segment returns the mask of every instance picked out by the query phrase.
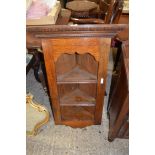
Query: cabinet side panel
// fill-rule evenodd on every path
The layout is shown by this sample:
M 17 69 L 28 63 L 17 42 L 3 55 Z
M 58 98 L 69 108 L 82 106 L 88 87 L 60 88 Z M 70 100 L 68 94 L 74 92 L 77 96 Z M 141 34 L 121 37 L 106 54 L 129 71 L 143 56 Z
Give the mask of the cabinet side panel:
M 98 78 L 97 99 L 96 107 L 95 112 L 95 124 L 101 124 L 102 114 L 104 101 L 104 97 L 106 85 L 107 71 L 108 62 L 109 58 L 110 47 L 111 43 L 111 39 L 109 38 L 101 38 L 100 41 L 100 46 L 99 44 L 100 50 L 99 52 L 100 54 L 99 66 L 98 73 Z M 102 84 L 101 82 L 102 80 Z
M 42 40 L 42 45 L 44 53 L 43 53 L 44 55 L 46 70 L 48 82 L 49 89 L 50 93 L 50 97 L 52 98 L 52 104 L 51 104 L 54 117 L 55 122 L 56 124 L 60 124 L 61 122 L 60 106 L 58 102 L 58 94 L 56 82 L 55 67 L 53 58 L 52 53 L 52 48 L 51 43 L 53 42 L 46 40 Z

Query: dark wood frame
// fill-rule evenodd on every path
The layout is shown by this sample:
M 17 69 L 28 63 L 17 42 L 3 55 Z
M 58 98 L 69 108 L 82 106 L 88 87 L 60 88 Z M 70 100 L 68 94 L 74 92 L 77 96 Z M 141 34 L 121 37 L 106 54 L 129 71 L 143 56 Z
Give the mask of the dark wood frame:
M 125 43 L 124 41 L 122 45 L 121 58 L 121 64 L 117 69 L 117 74 L 112 76 L 112 83 L 110 91 L 109 102 L 108 108 L 109 120 L 109 132 L 108 137 L 109 141 L 113 141 L 116 138 L 129 138 L 129 83 L 128 79 L 129 71 L 129 45 L 127 40 Z

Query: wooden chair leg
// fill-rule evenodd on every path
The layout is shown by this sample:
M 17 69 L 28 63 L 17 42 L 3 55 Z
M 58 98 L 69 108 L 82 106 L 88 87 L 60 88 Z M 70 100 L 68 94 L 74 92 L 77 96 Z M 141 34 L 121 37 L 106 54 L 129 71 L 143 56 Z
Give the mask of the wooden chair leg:
M 33 56 L 34 58 L 33 63 L 33 67 L 35 79 L 39 82 L 41 82 L 42 85 L 45 92 L 47 93 L 46 81 L 45 76 L 46 76 L 44 67 L 43 66 L 44 64 L 42 63 L 43 59 L 42 61 L 43 57 L 42 59 L 42 54 L 38 52 L 38 50 L 36 49 L 34 49 L 30 51 L 34 56 Z
M 39 82 L 41 82 L 39 77 L 38 74 L 39 69 L 40 65 L 40 59 L 39 52 L 36 50 L 34 53 L 35 60 L 34 61 L 33 67 L 35 79 Z

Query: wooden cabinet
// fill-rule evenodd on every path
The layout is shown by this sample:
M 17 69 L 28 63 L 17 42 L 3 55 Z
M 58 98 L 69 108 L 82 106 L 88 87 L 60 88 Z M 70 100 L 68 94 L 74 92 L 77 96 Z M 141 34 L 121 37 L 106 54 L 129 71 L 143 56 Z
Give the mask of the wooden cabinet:
M 32 48 L 41 48 L 43 52 L 44 57 L 47 76 L 49 92 L 49 96 L 51 100 L 51 104 L 55 122 L 55 124 L 59 124 L 68 125 L 74 127 L 84 127 L 90 125 L 101 124 L 104 97 L 106 84 L 107 70 L 107 66 L 109 58 L 109 54 L 111 43 L 111 39 L 115 36 L 120 32 L 128 28 L 128 25 L 110 24 L 95 24 L 93 25 L 81 25 L 75 26 L 63 25 L 31 26 L 27 26 L 27 35 L 30 35 L 32 37 L 28 37 L 27 47 Z
M 123 44 L 123 48 L 121 58 L 122 63 L 121 64 L 119 68 L 115 74 L 113 74 L 111 87 L 109 99 L 109 134 L 108 136 L 110 141 L 114 140 L 116 138 L 128 138 L 129 136 L 129 93 L 128 82 L 129 58 L 129 47 L 128 42 L 124 43 Z
M 73 127 L 83 127 L 89 125 L 96 124 L 100 124 L 102 115 L 103 101 L 106 83 L 107 66 L 109 53 L 110 49 L 111 39 L 109 38 L 72 38 L 64 39 L 49 39 L 43 40 L 43 47 L 47 72 L 49 87 L 51 93 L 52 99 L 52 104 L 55 122 L 57 124 L 62 124 L 69 125 Z

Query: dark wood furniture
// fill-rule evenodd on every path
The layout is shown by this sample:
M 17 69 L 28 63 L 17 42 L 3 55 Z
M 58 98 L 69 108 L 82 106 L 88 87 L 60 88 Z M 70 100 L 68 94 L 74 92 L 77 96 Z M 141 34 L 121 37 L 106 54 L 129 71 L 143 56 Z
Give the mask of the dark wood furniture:
M 67 9 L 62 8 L 58 16 L 56 23 L 56 25 L 67 25 L 70 19 L 71 15 L 71 11 Z
M 74 11 L 76 15 L 77 12 L 77 14 L 80 13 L 82 14 L 84 12 L 88 12 L 92 10 L 97 9 L 97 4 L 93 2 L 85 0 L 84 1 L 80 0 L 75 0 L 77 1 L 72 1 L 67 3 L 66 6 L 66 8 L 72 11 L 73 11 L 72 14 L 73 12 L 72 16 L 74 16 L 74 15 Z
M 26 70 L 26 74 L 28 73 L 31 68 L 32 68 L 34 72 L 34 76 L 37 81 L 40 82 L 41 82 L 43 88 L 46 93 L 47 93 L 47 80 L 45 74 L 46 74 L 45 71 L 46 73 L 45 69 L 44 62 L 43 54 L 38 51 L 37 49 L 29 48 L 28 50 L 27 48 L 28 54 L 29 54 L 33 56 L 33 57 L 29 64 L 27 65 Z
M 100 25 L 85 25 L 75 26 L 63 25 L 31 26 L 27 26 L 27 34 L 30 36 L 31 40 L 27 42 L 27 46 L 33 48 L 39 48 L 43 49 L 44 58 L 45 60 L 49 91 L 50 91 L 51 104 L 54 116 L 55 124 L 61 124 L 68 125 L 74 127 L 84 127 L 90 125 L 96 124 L 96 125 L 101 123 L 103 103 L 104 96 L 106 84 L 107 68 L 110 47 L 111 45 L 111 39 L 119 32 L 124 30 L 129 25 L 115 25 L 104 24 Z
M 119 19 L 123 9 L 123 0 L 106 0 L 104 1 L 100 0 L 98 6 L 98 8 L 96 3 L 89 1 L 85 1 L 85 0 L 83 1 L 72 1 L 67 3 L 66 6 L 72 12 L 71 19 L 74 23 L 81 24 L 114 24 L 118 23 Z M 91 7 L 88 7 L 89 6 Z
M 98 6 L 95 2 L 93 2 L 86 0 L 76 0 L 74 1 L 69 2 L 66 4 L 66 8 L 70 10 L 71 10 L 71 20 L 75 18 L 75 19 L 78 18 L 89 18 L 96 14 L 97 12 L 96 13 Z
M 109 133 L 108 137 L 109 141 L 113 141 L 116 138 L 128 138 L 129 136 L 129 80 L 128 73 L 129 75 L 129 46 L 128 42 L 123 42 L 122 46 L 121 59 L 121 63 L 115 72 L 112 77 L 112 81 L 111 86 L 109 98 L 108 112 L 109 116 Z
M 129 39 L 129 29 L 125 29 L 127 30 L 121 32 L 114 38 L 112 42 L 113 42 L 113 46 L 112 44 L 113 47 L 117 48 L 117 52 L 115 61 L 114 65 L 114 69 L 113 69 L 115 72 L 118 63 L 120 59 L 122 48 L 122 41 L 130 40 Z M 129 13 L 122 13 L 118 22 L 120 24 L 129 24 Z

